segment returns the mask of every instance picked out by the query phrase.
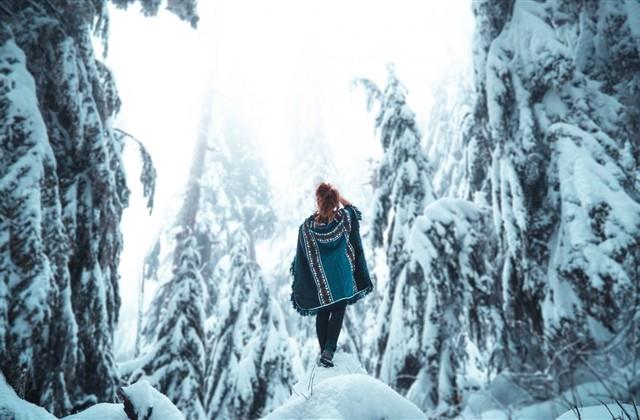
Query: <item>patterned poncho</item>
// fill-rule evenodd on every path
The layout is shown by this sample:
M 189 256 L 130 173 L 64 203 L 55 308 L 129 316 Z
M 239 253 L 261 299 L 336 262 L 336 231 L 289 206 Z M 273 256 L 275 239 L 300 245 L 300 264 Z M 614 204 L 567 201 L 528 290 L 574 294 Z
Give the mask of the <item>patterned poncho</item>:
M 332 222 L 325 224 L 314 223 L 314 215 L 309 216 L 299 227 L 296 253 L 290 270 L 293 275 L 291 298 L 294 308 L 302 315 L 312 315 L 320 311 L 328 310 L 339 302 L 354 303 L 372 291 L 373 287 L 368 270 L 363 250 L 359 229 L 360 211 L 352 204 L 338 210 Z

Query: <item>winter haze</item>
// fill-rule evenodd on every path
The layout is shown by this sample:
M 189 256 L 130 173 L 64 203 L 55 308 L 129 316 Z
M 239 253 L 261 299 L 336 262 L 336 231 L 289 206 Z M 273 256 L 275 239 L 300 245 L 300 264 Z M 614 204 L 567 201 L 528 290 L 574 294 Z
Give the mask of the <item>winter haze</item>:
M 350 2 L 306 3 L 293 1 L 259 2 L 215 1 L 199 5 L 201 23 L 197 32 L 164 10 L 152 20 L 130 10 L 123 11 L 110 5 L 111 31 L 107 63 L 112 67 L 123 103 L 116 125 L 145 142 L 153 156 L 158 172 L 155 210 L 150 218 L 135 179 L 140 159 L 135 150 L 127 152 L 132 202 L 123 217 L 124 250 L 121 265 L 123 277 L 122 335 L 117 336 L 119 350 L 126 353 L 132 349 L 138 284 L 144 255 L 152 244 L 155 233 L 179 206 L 179 197 L 186 181 L 204 94 L 213 88 L 215 106 L 241 113 L 246 128 L 253 132 L 262 157 L 270 172 L 270 182 L 276 192 L 275 205 L 287 200 L 292 184 L 302 183 L 287 176 L 293 160 L 287 150 L 289 141 L 298 142 L 293 124 L 323 130 L 313 135 L 322 136 L 337 172 L 329 181 L 341 187 L 347 197 L 364 198 L 360 185 L 368 175 L 366 159 L 381 154 L 362 95 L 350 85 L 355 77 L 369 77 L 383 83 L 386 76 L 386 64 L 393 61 L 411 89 L 410 103 L 425 111 L 418 115 L 418 124 L 425 126 L 433 101 L 432 84 L 447 73 L 470 69 L 471 40 L 474 23 L 469 3 L 461 0 L 452 2 L 428 2 L 402 1 L 393 6 L 388 2 Z M 305 199 L 308 209 L 299 209 L 298 216 L 304 219 L 313 209 L 313 195 Z M 275 262 L 266 249 L 260 264 L 270 267 Z
M 421 418 L 526 419 L 640 418 L 640 73 L 640 4 L 639 0 L 263 1 L 223 0 L 3 0 L 0 4 L 0 418 L 147 419 Z M 323 342 L 312 302 L 331 300 L 348 300 L 335 354 Z M 314 194 L 321 181 L 331 182 L 347 200 L 327 231 L 308 217 L 317 209 Z

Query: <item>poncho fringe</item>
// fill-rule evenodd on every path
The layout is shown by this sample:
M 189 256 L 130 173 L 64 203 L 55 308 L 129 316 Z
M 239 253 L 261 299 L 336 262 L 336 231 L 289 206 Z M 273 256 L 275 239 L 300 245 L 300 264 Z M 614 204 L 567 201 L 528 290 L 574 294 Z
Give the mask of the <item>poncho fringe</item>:
M 331 306 L 321 308 L 309 309 L 305 309 L 299 306 L 295 300 L 292 292 L 290 298 L 292 305 L 297 312 L 304 316 L 308 316 L 317 314 L 321 310 L 319 309 L 325 310 Z M 368 286 L 368 287 L 359 292 L 351 298 L 341 300 L 340 302 L 346 301 L 347 305 L 352 304 L 356 302 L 361 299 L 367 295 L 373 290 L 373 286 Z

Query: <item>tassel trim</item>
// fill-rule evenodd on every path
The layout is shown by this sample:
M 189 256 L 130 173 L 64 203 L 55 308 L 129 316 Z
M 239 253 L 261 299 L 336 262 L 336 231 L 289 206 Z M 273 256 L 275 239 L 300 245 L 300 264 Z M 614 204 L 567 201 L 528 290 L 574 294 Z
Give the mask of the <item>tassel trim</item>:
M 292 305 L 297 312 L 303 316 L 309 316 L 317 314 L 321 310 L 328 308 L 333 305 L 333 303 L 328 305 L 323 306 L 319 308 L 309 309 L 305 309 L 299 306 L 295 300 L 293 290 L 290 295 L 290 300 L 292 303 Z M 370 293 L 373 289 L 373 283 L 368 286 L 351 297 L 352 298 L 343 299 L 338 302 L 346 301 L 346 304 L 349 305 L 355 303 Z
M 357 220 L 362 220 L 362 214 L 360 210 L 354 205 L 352 204 L 347 205 L 349 206 L 345 206 L 346 209 L 346 207 L 350 207 L 353 209 L 356 216 Z
M 292 276 L 295 275 L 295 256 L 292 261 L 290 266 L 289 271 Z

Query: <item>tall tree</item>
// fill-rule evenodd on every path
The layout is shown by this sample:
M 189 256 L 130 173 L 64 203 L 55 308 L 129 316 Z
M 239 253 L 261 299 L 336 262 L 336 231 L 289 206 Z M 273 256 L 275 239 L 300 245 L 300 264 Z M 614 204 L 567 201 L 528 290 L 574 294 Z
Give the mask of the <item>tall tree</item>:
M 210 91 L 204 97 L 197 138 L 194 147 L 188 178 L 184 189 L 182 203 L 174 222 L 164 228 L 161 232 L 149 253 L 149 258 L 145 262 L 144 276 L 143 281 L 159 281 L 161 284 L 151 302 L 144 324 L 142 335 L 146 344 L 151 344 L 156 341 L 163 308 L 172 297 L 176 285 L 167 278 L 159 278 L 163 263 L 169 270 L 164 271 L 171 273 L 174 266 L 178 264 L 181 257 L 181 247 L 183 243 L 180 239 L 187 230 L 196 239 L 198 251 L 203 264 L 201 268 L 207 292 L 208 300 L 205 304 L 205 312 L 215 299 L 215 289 L 208 281 L 213 264 L 211 260 L 214 245 L 216 241 L 214 233 L 210 224 L 202 222 L 205 212 L 203 208 L 206 202 L 216 202 L 215 194 L 208 188 L 204 181 L 208 168 L 208 162 L 211 158 L 211 147 L 214 135 L 214 97 Z M 162 248 L 165 253 L 163 262 L 159 260 L 158 255 Z
M 287 195 L 295 199 L 295 203 L 288 203 L 296 212 L 292 221 L 293 224 L 299 223 L 300 210 L 309 215 L 315 208 L 314 196 L 317 185 L 323 181 L 331 182 L 338 173 L 332 158 L 330 145 L 327 141 L 323 117 L 322 109 L 317 99 L 305 97 L 294 104 L 289 113 L 291 119 L 290 124 L 290 136 L 288 144 L 292 158 L 291 166 L 293 186 L 289 184 L 288 188 L 296 188 L 295 193 Z
M 417 218 L 412 228 L 407 247 L 411 259 L 401 274 L 393 311 L 404 311 L 402 318 L 404 324 L 392 324 L 386 361 L 387 369 L 398 373 L 392 376 L 400 389 L 408 390 L 407 397 L 423 409 L 440 416 L 454 416 L 460 413 L 463 391 L 459 379 L 464 377 L 469 357 L 468 350 L 472 342 L 485 357 L 476 357 L 473 363 L 486 369 L 488 360 L 495 354 L 495 330 L 503 323 L 499 305 L 499 292 L 494 283 L 495 270 L 491 263 L 496 255 L 489 208 L 459 199 L 441 198 L 428 205 L 423 214 Z
M 435 197 L 429 176 L 429 166 L 426 154 L 421 145 L 421 135 L 415 120 L 415 115 L 406 102 L 407 90 L 397 77 L 393 65 L 389 65 L 387 84 L 383 92 L 369 79 L 359 79 L 358 83 L 364 87 L 368 95 L 368 106 L 370 110 L 377 103 L 379 109 L 374 123 L 379 132 L 384 155 L 377 170 L 377 188 L 374 194 L 374 210 L 372 223 L 373 243 L 376 247 L 385 247 L 389 274 L 383 290 L 382 303 L 378 313 L 376 337 L 378 358 L 375 374 L 380 375 L 389 337 L 389 325 L 396 321 L 391 311 L 397 289 L 399 276 L 407 262 L 407 254 L 404 248 L 411 227 L 416 218 Z M 392 378 L 384 378 L 392 383 Z
M 95 58 L 91 38 L 94 30 L 107 42 L 107 1 L 71 2 L 60 0 L 7 0 L 0 6 L 0 46 L 3 58 L 2 87 L 3 118 L 2 221 L 0 267 L 1 313 L 0 342 L 3 347 L 0 368 L 19 395 L 61 415 L 97 401 L 113 401 L 119 381 L 112 354 L 113 333 L 120 305 L 117 268 L 122 245 L 119 223 L 129 195 L 121 162 L 122 142 L 108 122 L 118 111 L 120 102 L 109 70 Z M 188 1 L 179 8 L 172 0 L 170 8 L 195 24 L 194 1 Z M 141 2 L 145 13 L 154 15 L 158 8 L 153 2 Z M 124 7 L 134 1 L 120 0 L 117 4 Z
M 173 277 L 170 281 L 172 293 L 162 310 L 158 328 L 157 341 L 144 357 L 145 363 L 131 375 L 130 381 L 134 382 L 144 377 L 155 387 L 172 401 L 188 419 L 204 419 L 203 392 L 205 354 L 204 347 L 204 307 L 206 291 L 201 273 L 201 262 L 196 240 L 188 229 L 181 233 L 180 254 L 176 260 Z
M 459 198 L 472 199 L 469 186 L 473 171 L 470 162 L 474 161 L 474 154 L 481 152 L 475 147 L 465 147 L 472 126 L 473 92 L 470 69 L 463 67 L 438 80 L 433 86 L 433 94 L 434 102 L 429 117 L 425 135 L 425 147 L 429 161 L 433 168 L 433 184 L 436 195 L 440 197 L 450 196 Z
M 277 302 L 270 296 L 260 266 L 250 258 L 250 237 L 240 227 L 232 236 L 233 245 L 228 258 L 228 266 L 222 304 L 217 308 L 209 346 L 209 357 L 207 366 L 206 395 L 207 412 L 210 418 L 256 418 L 264 415 L 282 403 L 290 396 L 289 385 L 292 379 L 292 354 L 282 312 Z
M 207 321 L 197 317 L 189 317 L 193 330 L 204 330 L 206 338 L 205 348 L 207 354 L 206 375 L 194 375 L 189 384 L 189 395 L 172 385 L 160 389 L 180 407 L 180 400 L 200 400 L 209 417 L 256 417 L 265 410 L 284 401 L 288 396 L 288 386 L 291 370 L 286 327 L 279 305 L 270 295 L 255 256 L 256 241 L 267 238 L 274 229 L 276 220 L 271 201 L 271 195 L 264 166 L 251 147 L 251 134 L 241 125 L 236 116 L 228 116 L 213 112 L 213 101 L 207 97 L 188 183 L 186 187 L 184 204 L 173 224 L 168 225 L 160 235 L 161 248 L 167 251 L 148 274 L 162 276 L 163 265 L 171 261 L 179 267 L 184 251 L 181 236 L 188 230 L 191 242 L 202 258 L 199 269 L 207 290 L 205 294 Z M 168 279 L 159 279 L 163 282 L 152 302 L 146 324 L 147 352 L 138 360 L 147 362 L 144 373 L 151 378 L 164 378 L 167 371 L 165 359 L 155 362 L 166 341 L 165 334 L 177 335 L 164 327 L 174 322 L 164 314 L 181 287 L 180 275 Z M 237 317 L 237 324 L 228 327 L 237 337 L 230 341 L 225 329 L 220 329 L 221 323 L 234 323 Z M 181 357 L 175 365 L 195 366 L 195 362 Z M 187 409 L 195 419 L 202 414 L 193 406 Z M 183 336 L 177 341 L 189 347 L 188 336 Z M 233 364 L 242 361 L 241 367 Z M 245 288 L 254 290 L 244 293 Z
M 213 146 L 216 132 L 213 95 L 209 92 L 204 97 L 203 110 L 188 179 L 185 186 L 183 203 L 173 223 L 164 228 L 149 254 L 149 265 L 145 273 L 145 279 L 156 279 L 161 282 L 151 303 L 145 323 L 143 334 L 146 343 L 144 353 L 136 362 L 141 364 L 139 369 L 130 373 L 128 381 L 133 382 L 144 376 L 179 407 L 188 418 L 197 419 L 205 418 L 204 397 L 205 343 L 205 317 L 216 302 L 219 285 L 211 282 L 216 252 L 221 239 L 216 237 L 221 231 L 211 223 L 210 204 L 217 205 L 219 194 L 215 183 L 209 183 L 208 175 L 216 152 Z M 172 265 L 171 277 L 162 279 L 167 263 Z M 162 260 L 158 256 L 161 249 L 165 250 Z
M 228 209 L 232 219 L 242 224 L 249 238 L 248 244 L 251 259 L 255 261 L 256 257 L 256 242 L 267 238 L 272 235 L 275 229 L 276 215 L 273 209 L 271 189 L 269 185 L 265 166 L 262 160 L 257 156 L 257 148 L 251 135 L 237 115 L 229 115 L 227 119 L 218 151 L 213 158 L 222 164 L 225 177 L 223 185 L 223 190 L 228 202 Z
M 501 367 L 528 374 L 521 380 L 544 382 L 536 387 L 550 393 L 567 388 L 573 379 L 573 369 L 613 342 L 624 346 L 617 350 L 636 358 L 639 347 L 632 348 L 638 333 L 627 328 L 637 312 L 640 256 L 640 175 L 638 161 L 640 142 L 637 132 L 640 110 L 637 98 L 639 79 L 637 8 L 630 2 L 542 2 L 487 0 L 472 3 L 477 23 L 474 48 L 475 82 L 474 128 L 469 143 L 489 149 L 491 159 L 478 159 L 473 163 L 481 175 L 471 184 L 473 189 L 489 192 L 499 247 L 501 308 L 505 322 L 500 341 L 505 356 L 495 360 Z M 553 372 L 546 376 L 535 373 L 540 371 Z M 621 335 L 628 339 L 612 339 Z
M 68 242 L 63 224 L 55 157 L 47 136 L 45 123 L 38 108 L 35 81 L 27 69 L 25 54 L 16 44 L 8 27 L 2 23 L 0 27 L 0 65 L 3 70 L 0 76 L 0 131 L 2 152 L 0 170 L 1 213 L 0 222 L 0 366 L 7 381 L 19 395 L 58 413 L 69 411 L 73 405 L 67 386 L 68 376 L 75 366 L 77 347 L 77 326 L 71 304 Z M 35 395 L 40 390 L 44 395 Z

